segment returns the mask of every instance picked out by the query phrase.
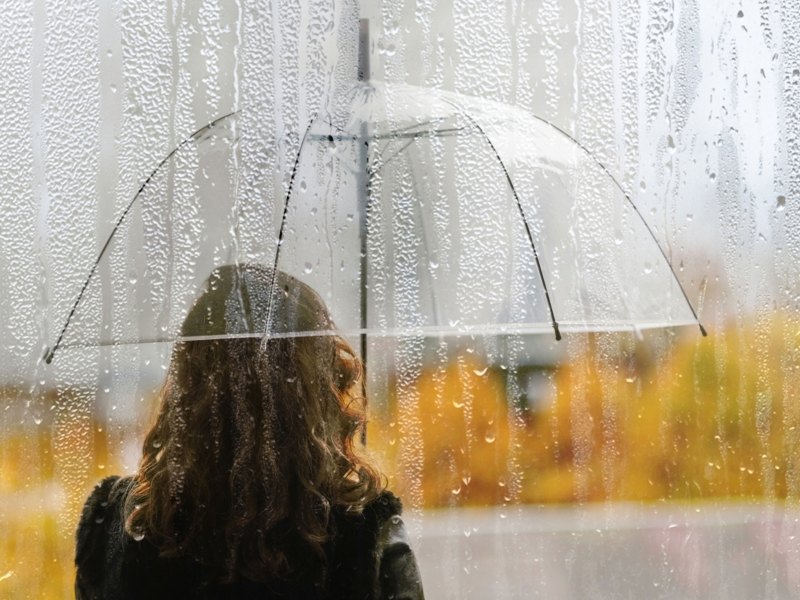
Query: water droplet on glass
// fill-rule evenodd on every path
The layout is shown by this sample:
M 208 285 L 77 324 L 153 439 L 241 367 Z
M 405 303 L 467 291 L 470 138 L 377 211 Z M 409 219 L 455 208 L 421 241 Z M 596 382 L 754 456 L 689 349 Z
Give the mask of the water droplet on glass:
M 313 270 L 313 265 L 309 262 L 305 262 L 304 267 L 304 273 L 307 274 L 311 274 Z
M 783 211 L 785 207 L 786 202 L 786 198 L 784 195 L 780 195 L 777 197 L 776 208 L 779 211 Z

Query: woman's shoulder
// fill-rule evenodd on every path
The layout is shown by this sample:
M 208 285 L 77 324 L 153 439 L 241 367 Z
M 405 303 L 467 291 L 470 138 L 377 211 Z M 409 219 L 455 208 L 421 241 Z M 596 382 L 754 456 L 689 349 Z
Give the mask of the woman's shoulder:
M 392 492 L 383 492 L 371 506 L 379 514 L 375 552 L 377 567 L 376 598 L 401 598 L 411 600 L 423 600 L 424 596 L 419 568 L 412 550 L 409 538 L 402 519 L 402 503 Z
M 332 536 L 327 546 L 328 586 L 332 598 L 376 598 L 379 587 L 379 576 L 382 550 L 380 538 L 386 523 L 402 514 L 402 502 L 390 491 L 383 491 L 358 512 L 342 508 L 334 511 L 334 518 Z
M 99 559 L 104 557 L 109 533 L 121 531 L 122 504 L 125 492 L 129 488 L 131 477 L 109 476 L 97 484 L 85 502 L 77 530 L 76 563 L 80 564 L 92 559 Z
M 84 513 L 88 510 L 95 511 L 105 509 L 111 502 L 119 502 L 130 485 L 132 476 L 122 477 L 113 474 L 97 483 L 85 502 L 84 509 Z
M 89 513 L 97 513 L 105 510 L 112 504 L 119 503 L 123 498 L 133 479 L 131 476 L 123 477 L 112 475 L 104 479 L 97 483 L 85 502 L 82 516 L 82 520 Z
M 346 507 L 339 507 L 333 511 L 332 533 L 334 541 L 339 540 L 335 545 L 349 542 L 356 543 L 361 547 L 374 547 L 384 525 L 394 519 L 398 519 L 402 513 L 403 509 L 401 500 L 390 491 L 386 490 L 381 492 L 364 506 L 362 510 L 355 511 Z
M 113 598 L 120 597 L 116 590 L 122 578 L 126 556 L 126 536 L 124 532 L 124 501 L 132 482 L 132 477 L 111 476 L 104 479 L 97 484 L 85 502 L 76 533 L 76 549 L 75 556 L 76 572 L 75 589 L 77 598 Z
M 375 498 L 366 505 L 364 509 L 365 515 L 374 518 L 379 525 L 395 516 L 401 516 L 403 509 L 402 502 L 395 494 L 388 490 L 384 490 Z
M 125 501 L 133 482 L 133 477 L 114 477 L 106 478 L 97 484 L 85 503 L 77 530 L 75 591 L 78 599 L 159 598 L 191 597 L 196 587 L 202 583 L 202 568 L 190 560 L 160 559 L 158 548 L 146 538 L 133 538 L 124 531 Z

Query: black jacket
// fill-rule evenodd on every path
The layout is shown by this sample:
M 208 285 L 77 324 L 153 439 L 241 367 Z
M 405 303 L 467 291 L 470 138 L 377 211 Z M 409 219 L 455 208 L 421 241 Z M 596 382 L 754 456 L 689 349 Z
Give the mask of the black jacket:
M 189 558 L 160 558 L 158 549 L 146 539 L 136 541 L 124 532 L 122 525 L 122 506 L 130 478 L 109 477 L 97 485 L 85 504 L 77 532 L 75 593 L 78 600 L 195 598 L 200 599 L 235 598 L 340 600 L 421 600 L 423 595 L 419 572 L 400 518 L 402 509 L 399 499 L 385 491 L 358 516 L 335 511 L 332 518 L 336 533 L 326 545 L 327 565 L 324 583 L 317 583 L 299 574 L 293 578 L 265 583 L 242 581 L 230 584 L 213 583 L 205 566 Z

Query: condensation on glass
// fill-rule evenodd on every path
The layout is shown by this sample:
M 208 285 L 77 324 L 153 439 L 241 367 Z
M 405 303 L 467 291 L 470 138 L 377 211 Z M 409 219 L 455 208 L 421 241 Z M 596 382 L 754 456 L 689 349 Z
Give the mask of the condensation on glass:
M 83 4 L 78 11 L 35 0 L 8 9 L 1 43 L 5 54 L 0 223 L 0 478 L 0 597 L 62 597 L 72 592 L 74 527 L 84 498 L 101 476 L 134 471 L 176 338 L 219 336 L 211 322 L 180 328 L 212 270 L 231 263 L 254 263 L 287 272 L 315 289 L 331 310 L 333 322 L 366 360 L 370 418 L 367 447 L 404 500 L 406 518 L 429 598 L 691 597 L 792 598 L 800 586 L 798 442 L 798 277 L 800 28 L 791 7 L 750 3 L 722 8 L 687 0 L 643 4 L 627 0 L 511 3 L 451 2 L 240 2 Z M 236 331 L 240 336 L 333 334 L 334 326 L 304 331 L 295 320 L 265 318 Z

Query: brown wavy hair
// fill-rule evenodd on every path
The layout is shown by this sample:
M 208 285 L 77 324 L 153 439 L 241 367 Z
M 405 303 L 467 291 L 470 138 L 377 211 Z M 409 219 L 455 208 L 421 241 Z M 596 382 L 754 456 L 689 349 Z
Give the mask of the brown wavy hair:
M 141 462 L 125 499 L 125 531 L 136 539 L 147 536 L 165 556 L 189 556 L 211 567 L 220 580 L 262 580 L 299 573 L 311 562 L 323 569 L 325 543 L 331 534 L 331 512 L 335 509 L 358 513 L 377 496 L 382 486 L 381 475 L 355 452 L 355 436 L 365 425 L 361 362 L 345 340 L 335 335 L 312 335 L 315 330 L 331 330 L 332 323 L 322 300 L 310 287 L 279 271 L 273 286 L 271 272 L 256 265 L 224 266 L 213 273 L 182 327 L 185 341 L 176 343 L 156 422 L 145 437 Z M 260 327 L 262 332 L 268 316 L 275 323 L 306 333 L 297 337 L 232 337 Z

